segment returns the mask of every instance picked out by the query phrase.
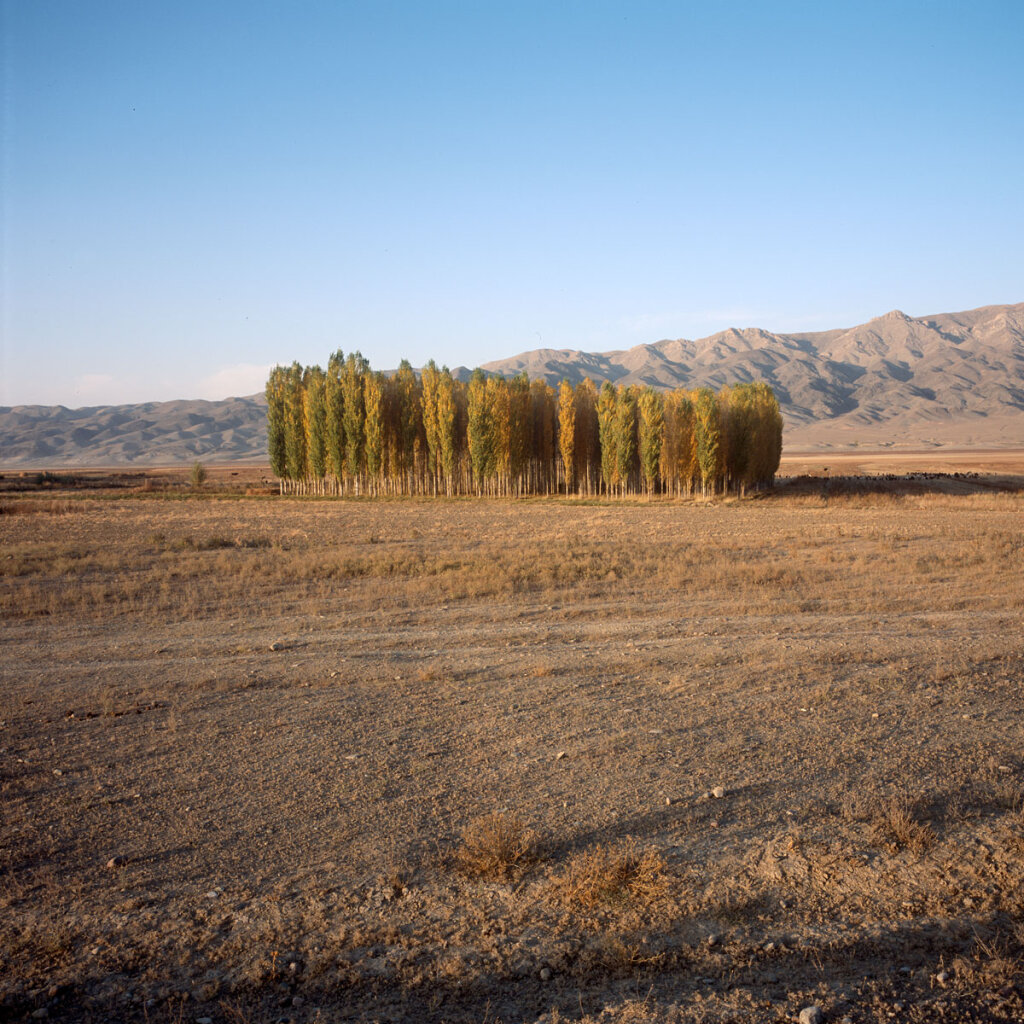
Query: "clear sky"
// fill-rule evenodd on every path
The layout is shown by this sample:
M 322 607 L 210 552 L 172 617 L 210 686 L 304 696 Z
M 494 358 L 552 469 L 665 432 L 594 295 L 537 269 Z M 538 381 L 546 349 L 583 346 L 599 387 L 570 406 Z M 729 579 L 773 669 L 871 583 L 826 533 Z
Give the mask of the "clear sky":
M 210 2 L 206 0 L 3 0 L 3 237 L 0 402 L 81 405 L 253 393 L 275 362 L 325 363 L 330 351 L 360 349 L 377 369 L 393 368 L 401 358 L 471 366 L 538 347 L 602 351 L 744 325 L 792 332 L 852 325 L 897 307 L 916 315 L 1024 300 L 1024 6 L 1020 0 L 729 2 L 558 0 L 362 0 Z

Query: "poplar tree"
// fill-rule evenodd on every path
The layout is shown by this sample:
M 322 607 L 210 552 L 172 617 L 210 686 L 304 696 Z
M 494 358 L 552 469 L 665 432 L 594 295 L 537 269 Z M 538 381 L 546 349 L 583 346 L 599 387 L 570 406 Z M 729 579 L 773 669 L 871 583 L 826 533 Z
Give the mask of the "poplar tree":
M 482 493 L 484 483 L 490 476 L 494 460 L 493 445 L 493 429 L 486 376 L 480 368 L 473 371 L 467 390 L 468 406 L 467 436 L 471 465 L 477 493 Z
M 524 479 L 530 464 L 533 448 L 533 437 L 532 408 L 530 384 L 527 375 L 523 372 L 513 377 L 507 386 L 509 423 L 508 432 L 508 475 L 511 484 L 517 494 L 522 492 Z
M 618 462 L 616 420 L 617 395 L 615 387 L 608 381 L 604 381 L 597 402 L 597 412 L 599 431 L 600 457 L 601 475 L 606 491 L 610 492 L 617 479 Z
M 495 493 L 508 493 L 511 476 L 512 438 L 511 403 L 508 383 L 502 375 L 488 376 L 486 383 L 486 396 L 490 434 L 488 449 L 490 454 L 485 475 L 493 480 Z
M 365 416 L 363 431 L 366 473 L 373 492 L 378 491 L 385 465 L 384 402 L 385 380 L 379 372 L 365 375 L 363 393 L 363 403 Z
M 616 448 L 616 475 L 622 494 L 632 489 L 632 483 L 638 468 L 637 411 L 636 393 L 633 387 L 619 389 L 614 425 Z
M 432 480 L 433 493 L 438 493 L 441 474 L 441 454 L 440 427 L 438 413 L 438 405 L 441 374 L 432 358 L 421 372 L 421 415 L 427 449 L 427 471 Z
M 448 368 L 444 367 L 439 377 L 436 395 L 436 414 L 439 467 L 445 481 L 446 494 L 450 496 L 454 493 L 455 483 L 463 446 L 459 438 L 460 413 L 460 398 L 456 391 L 456 384 Z
M 586 378 L 575 388 L 576 410 L 576 432 L 574 448 L 574 454 L 576 461 L 575 472 L 579 487 L 588 495 L 596 491 L 601 471 L 601 454 L 599 420 L 597 408 L 598 398 L 594 383 L 590 378 Z
M 576 409 L 576 391 L 566 379 L 560 383 L 559 393 L 558 442 L 562 462 L 566 493 L 571 493 L 575 480 Z
M 709 489 L 713 492 L 717 482 L 720 433 L 718 403 L 714 392 L 703 386 L 695 394 L 694 403 L 697 458 L 701 477 L 702 493 L 706 495 Z
M 327 474 L 325 380 L 325 374 L 319 366 L 307 367 L 303 374 L 304 413 L 309 472 L 312 478 L 317 481 L 322 481 Z
M 330 356 L 324 384 L 325 394 L 325 419 L 327 471 L 335 480 L 339 488 L 344 477 L 345 465 L 344 404 L 341 377 L 344 366 L 344 355 L 340 349 Z
M 294 482 L 305 481 L 308 476 L 308 457 L 304 405 L 303 369 L 298 362 L 294 362 L 287 372 L 286 397 L 286 469 L 288 478 Z
M 272 369 L 265 390 L 268 409 L 268 449 L 272 473 L 281 481 L 288 475 L 287 460 L 286 424 L 287 420 L 286 402 L 287 386 L 287 370 L 278 364 Z
M 646 492 L 649 496 L 654 490 L 660 473 L 662 448 L 664 443 L 665 427 L 664 404 L 662 396 L 649 387 L 645 387 L 641 392 L 638 403 L 638 423 L 640 466 Z
M 369 369 L 368 361 L 358 352 L 348 354 L 341 376 L 341 386 L 343 398 L 343 419 L 345 434 L 345 450 L 346 472 L 355 485 L 357 493 L 364 466 L 364 449 L 365 437 L 364 432 L 365 414 L 363 390 L 364 386 L 364 378 Z
M 403 359 L 393 379 L 397 404 L 396 426 L 397 434 L 395 449 L 398 456 L 396 469 L 400 477 L 400 488 L 403 494 L 412 490 L 416 459 L 417 441 L 422 420 L 421 390 L 420 385 L 408 360 Z
M 553 488 L 557 491 L 556 442 L 557 429 L 556 424 L 557 416 L 554 390 L 544 381 L 538 379 L 533 381 L 530 390 L 531 400 L 532 438 L 531 460 L 534 472 L 534 480 L 530 485 L 531 491 L 539 491 L 543 486 L 543 493 L 550 494 Z
M 542 379 L 531 382 L 523 373 L 510 380 L 476 371 L 467 387 L 431 361 L 419 379 L 405 359 L 391 378 L 373 371 L 359 353 L 331 355 L 326 373 L 317 366 L 274 367 L 266 383 L 268 452 L 282 491 L 360 490 L 368 481 L 372 493 L 419 493 L 426 488 L 447 493 L 550 494 L 564 480 L 566 492 L 637 492 L 692 493 L 699 480 L 703 494 L 771 485 L 781 459 L 783 422 L 777 399 L 767 383 L 738 383 L 715 393 L 709 388 L 663 394 L 649 387 L 603 385 L 599 395 L 588 378 L 575 387 L 563 380 L 556 394 Z

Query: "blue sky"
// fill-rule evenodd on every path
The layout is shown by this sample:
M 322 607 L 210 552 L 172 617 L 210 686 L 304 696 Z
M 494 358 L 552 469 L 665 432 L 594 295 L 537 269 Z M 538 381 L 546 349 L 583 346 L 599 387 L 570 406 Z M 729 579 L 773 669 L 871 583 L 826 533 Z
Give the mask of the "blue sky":
M 603 351 L 740 325 L 795 332 L 855 324 L 897 307 L 916 315 L 1024 300 L 1024 3 L 1010 2 L 507 2 L 209 2 L 3 0 L 3 305 L 0 404 L 92 404 L 252 393 L 275 362 L 325 363 L 330 351 L 358 349 L 382 370 L 408 359 L 470 366 L 540 347 Z

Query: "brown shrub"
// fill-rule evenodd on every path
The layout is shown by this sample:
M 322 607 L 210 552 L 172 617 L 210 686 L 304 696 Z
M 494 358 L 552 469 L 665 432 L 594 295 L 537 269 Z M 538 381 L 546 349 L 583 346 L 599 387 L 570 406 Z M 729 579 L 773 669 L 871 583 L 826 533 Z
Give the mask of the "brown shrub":
M 517 816 L 503 812 L 495 812 L 475 819 L 463 830 L 456 860 L 459 869 L 468 876 L 500 881 L 511 879 L 537 859 L 537 836 Z
M 665 897 L 667 887 L 666 864 L 660 854 L 652 848 L 642 850 L 632 841 L 623 848 L 617 849 L 600 846 L 577 855 L 570 861 L 564 874 L 555 881 L 556 890 L 562 901 L 571 905 L 589 906 L 630 902 L 646 905 L 657 903 Z
M 898 850 L 906 849 L 919 854 L 923 852 L 935 842 L 935 833 L 929 824 L 918 820 L 917 809 L 913 801 L 904 795 L 897 795 L 892 797 L 881 806 L 875 816 L 872 825 L 872 832 L 875 842 L 888 845 Z

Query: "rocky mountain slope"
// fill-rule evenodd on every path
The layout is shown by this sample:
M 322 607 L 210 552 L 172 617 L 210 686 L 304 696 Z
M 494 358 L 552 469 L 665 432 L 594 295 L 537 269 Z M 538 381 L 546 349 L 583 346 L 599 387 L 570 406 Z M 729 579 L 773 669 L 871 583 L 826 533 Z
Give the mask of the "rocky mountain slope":
M 699 340 L 667 340 L 608 353 L 542 349 L 484 365 L 484 369 L 509 375 L 522 371 L 556 385 L 560 380 L 648 384 L 660 388 L 711 386 L 752 379 L 768 380 L 778 395 L 786 421 L 785 444 L 791 448 L 911 445 L 1024 446 L 1024 303 L 913 318 L 897 310 L 852 328 L 801 334 L 775 334 L 758 328 L 730 329 Z M 63 407 L 0 407 L 0 466 L 138 465 L 174 464 L 199 458 L 215 461 L 263 461 L 266 457 L 265 405 L 261 395 L 215 402 L 183 401 L 70 410 Z
M 896 310 L 850 329 L 800 334 L 774 334 L 758 328 L 730 329 L 699 340 L 666 340 L 625 350 L 595 355 L 582 352 L 539 350 L 485 365 L 486 370 L 508 374 L 525 370 L 531 378 L 542 377 L 552 383 L 564 378 L 644 384 L 660 388 L 708 385 L 715 388 L 734 381 L 764 379 L 773 386 L 784 411 L 788 435 L 812 444 L 816 435 L 877 443 L 883 439 L 928 442 L 934 434 L 952 444 L 956 439 L 985 443 L 1014 439 L 1003 436 L 1008 428 L 1018 443 L 1024 443 L 1024 303 L 915 318 Z
M 201 459 L 216 461 L 267 461 L 266 404 L 262 395 L 216 401 L 177 401 L 72 409 L 61 406 L 23 406 L 0 409 L 0 466 L 64 467 L 75 466 L 171 465 Z

